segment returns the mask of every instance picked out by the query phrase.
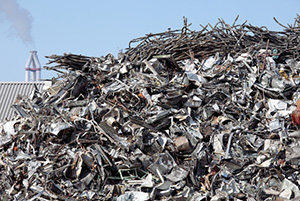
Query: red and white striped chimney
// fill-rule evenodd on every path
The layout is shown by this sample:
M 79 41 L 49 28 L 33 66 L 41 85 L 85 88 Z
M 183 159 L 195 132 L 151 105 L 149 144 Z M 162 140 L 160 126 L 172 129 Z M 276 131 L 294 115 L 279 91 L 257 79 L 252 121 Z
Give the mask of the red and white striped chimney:
M 33 82 L 40 81 L 41 77 L 41 66 L 39 60 L 37 56 L 37 51 L 30 51 L 30 55 L 27 61 L 25 71 L 25 81 L 28 82 Z

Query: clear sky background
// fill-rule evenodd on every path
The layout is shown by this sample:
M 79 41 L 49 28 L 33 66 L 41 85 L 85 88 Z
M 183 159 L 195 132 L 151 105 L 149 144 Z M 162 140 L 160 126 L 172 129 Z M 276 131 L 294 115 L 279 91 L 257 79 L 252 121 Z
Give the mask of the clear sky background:
M 183 25 L 183 16 L 187 17 L 189 23 L 192 23 L 191 30 L 201 30 L 200 24 L 205 25 L 209 23 L 213 25 L 218 22 L 218 18 L 223 18 L 228 25 L 233 23 L 237 15 L 241 16 L 237 23 L 241 24 L 246 20 L 254 26 L 267 26 L 269 30 L 284 30 L 273 20 L 274 16 L 284 25 L 294 23 L 294 19 L 300 12 L 300 0 L 294 0 L 227 0 L 199 1 L 184 0 L 153 0 L 149 1 L 137 0 L 110 0 L 104 1 L 98 0 L 0 0 L 0 81 L 25 81 L 25 65 L 29 56 L 29 50 L 37 50 L 39 59 L 42 67 L 49 61 L 44 57 L 47 55 L 69 53 L 80 54 L 88 56 L 101 56 L 110 53 L 117 57 L 118 52 L 128 47 L 128 42 L 133 39 L 149 33 L 165 32 L 168 28 L 175 29 L 181 29 Z M 56 76 L 55 72 L 42 70 L 42 79 L 50 78 Z

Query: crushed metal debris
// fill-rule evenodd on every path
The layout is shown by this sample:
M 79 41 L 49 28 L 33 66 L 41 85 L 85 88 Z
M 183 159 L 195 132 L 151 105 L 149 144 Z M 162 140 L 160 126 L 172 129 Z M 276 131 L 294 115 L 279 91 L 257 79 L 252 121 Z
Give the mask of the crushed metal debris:
M 300 24 L 300 16 L 297 15 L 294 25 L 283 26 L 284 30 L 279 32 L 271 31 L 264 27 L 255 27 L 245 22 L 237 26 L 237 18 L 232 25 L 227 24 L 221 19 L 214 27 L 209 24 L 198 31 L 191 31 L 185 17 L 183 29 L 154 34 L 149 34 L 131 41 L 127 50 L 116 58 L 110 54 L 100 57 L 92 57 L 70 54 L 48 56 L 50 65 L 46 69 L 57 71 L 59 75 L 51 80 L 52 85 L 42 92 L 36 91 L 31 97 L 19 96 L 17 102 L 12 106 L 17 113 L 13 119 L 0 123 L 0 194 L 2 200 L 114 200 L 118 201 L 141 200 L 189 200 L 194 201 L 249 200 L 300 200 L 300 175 L 299 171 L 300 159 L 300 88 L 300 49 L 299 44 Z

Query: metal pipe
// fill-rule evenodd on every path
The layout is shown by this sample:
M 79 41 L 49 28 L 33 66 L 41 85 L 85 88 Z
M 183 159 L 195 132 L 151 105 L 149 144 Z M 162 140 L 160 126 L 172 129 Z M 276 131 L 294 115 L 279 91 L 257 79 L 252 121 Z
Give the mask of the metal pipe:
M 37 51 L 35 51 L 33 57 L 34 62 L 36 67 L 36 71 L 35 73 L 36 77 L 36 81 L 40 81 L 41 77 L 41 66 L 39 60 L 37 56 Z
M 31 53 L 30 56 L 32 61 L 31 64 L 32 64 L 31 69 L 31 81 L 34 82 L 36 81 L 36 71 L 32 69 L 36 68 L 36 65 L 34 59 L 34 51 L 29 52 Z
M 26 66 L 25 71 L 26 71 L 25 74 L 25 80 L 26 82 L 30 82 L 32 80 L 30 79 L 31 75 L 30 77 L 31 71 L 30 73 L 31 70 L 30 65 L 31 67 L 32 59 L 31 53 L 30 51 L 30 55 L 26 63 L 25 68 Z
M 25 72 L 25 82 L 29 82 L 30 72 L 31 71 L 27 70 Z

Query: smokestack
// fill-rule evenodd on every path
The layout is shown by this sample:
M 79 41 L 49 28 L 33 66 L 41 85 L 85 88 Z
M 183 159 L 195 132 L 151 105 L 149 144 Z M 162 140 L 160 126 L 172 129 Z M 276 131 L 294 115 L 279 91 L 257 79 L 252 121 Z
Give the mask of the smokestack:
M 30 54 L 25 67 L 25 81 L 28 82 L 33 82 L 40 81 L 41 77 L 41 71 L 40 64 L 39 60 L 37 56 L 37 51 L 30 51 Z

